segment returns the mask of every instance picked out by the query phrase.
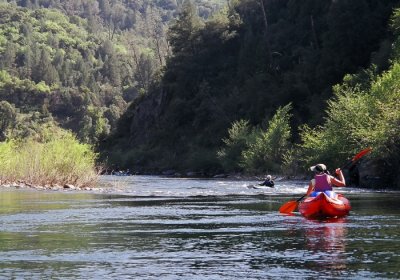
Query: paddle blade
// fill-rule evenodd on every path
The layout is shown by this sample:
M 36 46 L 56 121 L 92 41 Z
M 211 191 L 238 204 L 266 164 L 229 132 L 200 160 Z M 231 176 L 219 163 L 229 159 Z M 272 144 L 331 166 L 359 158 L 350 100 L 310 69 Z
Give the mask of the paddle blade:
M 362 157 L 367 154 L 371 151 L 372 151 L 372 148 L 369 147 L 369 148 L 364 149 L 358 153 L 350 160 L 343 166 L 340 168 L 343 169 L 353 165 Z
M 352 158 L 352 162 L 354 162 L 358 160 L 366 154 L 370 152 L 373 149 L 369 147 L 370 148 L 367 148 L 361 151 Z
M 298 203 L 297 201 L 290 201 L 286 203 L 279 208 L 280 213 L 289 214 L 294 211 L 297 207 Z

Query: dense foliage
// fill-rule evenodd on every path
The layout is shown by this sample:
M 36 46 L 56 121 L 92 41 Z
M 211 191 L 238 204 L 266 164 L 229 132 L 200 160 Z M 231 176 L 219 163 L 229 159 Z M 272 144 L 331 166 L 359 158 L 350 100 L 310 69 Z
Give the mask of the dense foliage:
M 109 159 L 118 165 L 117 158 L 131 167 L 158 170 L 174 168 L 181 170 L 199 170 L 214 172 L 237 170 L 237 165 L 232 162 L 243 154 L 237 146 L 252 147 L 246 154 L 249 160 L 241 167 L 247 170 L 278 170 L 281 163 L 295 170 L 296 150 L 285 144 L 286 151 L 280 150 L 279 156 L 267 157 L 276 150 L 261 137 L 252 144 L 242 135 L 253 130 L 268 130 L 268 124 L 279 107 L 292 103 L 290 123 L 289 139 L 282 136 L 285 141 L 299 144 L 302 135 L 297 128 L 306 124 L 312 127 L 323 124 L 327 105 L 326 100 L 332 97 L 332 86 L 340 82 L 346 74 L 357 72 L 371 63 L 375 63 L 377 73 L 387 68 L 391 42 L 391 37 L 388 27 L 389 18 L 397 1 L 364 0 L 360 1 L 293 1 L 287 0 L 279 1 L 244 0 L 229 2 L 228 7 L 206 21 L 200 19 L 190 1 L 186 1 L 178 18 L 169 29 L 168 37 L 173 53 L 167 62 L 161 83 L 145 97 L 132 104 L 121 120 L 118 130 L 103 148 L 109 151 Z M 239 138 L 227 140 L 236 128 Z M 341 155 L 346 157 L 355 150 L 355 145 Z M 266 157 L 264 161 L 256 161 L 256 157 Z M 335 155 L 333 149 L 328 156 Z
M 351 153 L 357 153 L 363 147 L 372 147 L 374 151 L 373 156 L 380 163 L 378 175 L 382 176 L 381 186 L 395 186 L 400 187 L 400 178 L 398 172 L 400 165 L 400 71 L 399 57 L 396 56 L 390 69 L 379 76 L 372 76 L 370 81 L 360 84 L 357 76 L 348 76 L 343 84 L 335 87 L 335 98 L 329 102 L 327 119 L 323 126 L 312 129 L 305 127 L 302 133 L 302 143 L 299 150 L 306 164 L 318 162 L 326 162 L 338 167 Z
M 282 164 L 284 155 L 288 150 L 290 146 L 289 141 L 291 137 L 290 119 L 291 117 L 290 110 L 292 105 L 288 105 L 278 109 L 276 113 L 268 123 L 268 129 L 265 131 L 261 131 L 257 134 L 253 143 L 250 143 L 249 147 L 242 152 L 243 160 L 242 166 L 249 171 L 256 171 L 261 172 L 266 170 L 275 172 L 280 171 L 280 167 Z
M 96 143 L 114 129 L 117 121 L 132 100 L 148 92 L 154 82 L 158 80 L 160 68 L 165 64 L 165 59 L 169 52 L 165 34 L 168 22 L 174 18 L 181 1 L 169 0 L 159 1 L 137 0 L 133 1 L 85 0 L 81 1 L 25 0 L 23 1 L 1 1 L 0 8 L 0 99 L 9 103 L 8 110 L 12 107 L 16 116 L 1 127 L 1 138 L 27 137 L 36 133 L 36 124 L 50 121 L 75 132 L 81 141 Z M 197 1 L 200 15 L 207 18 L 218 6 L 220 1 L 204 1 Z
M 29 138 L 22 141 L 18 141 L 12 140 L 0 143 L 0 182 L 1 184 L 21 181 L 30 184 L 45 186 L 58 184 L 62 186 L 65 184 L 72 184 L 79 187 L 86 186 L 93 186 L 97 181 L 97 173 L 95 169 L 95 164 L 97 156 L 88 144 L 80 144 L 74 136 L 70 133 L 62 131 L 53 127 L 49 127 L 40 133 L 42 139 L 37 139 Z

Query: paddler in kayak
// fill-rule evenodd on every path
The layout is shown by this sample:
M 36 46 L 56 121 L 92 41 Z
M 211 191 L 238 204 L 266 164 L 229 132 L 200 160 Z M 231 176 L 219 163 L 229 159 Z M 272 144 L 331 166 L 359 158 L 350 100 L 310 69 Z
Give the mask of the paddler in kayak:
M 346 185 L 344 176 L 340 168 L 336 169 L 335 172 L 338 175 L 339 179 L 336 178 L 330 175 L 325 165 L 323 164 L 318 164 L 309 168 L 315 173 L 314 179 L 311 180 L 307 191 L 307 196 L 316 197 L 319 193 L 324 192 L 328 196 L 335 199 L 337 195 L 332 191 L 332 186 L 340 187 L 344 187 Z
M 274 187 L 274 180 L 273 182 L 272 177 L 271 175 L 267 175 L 265 181 L 262 183 L 257 185 L 261 186 Z

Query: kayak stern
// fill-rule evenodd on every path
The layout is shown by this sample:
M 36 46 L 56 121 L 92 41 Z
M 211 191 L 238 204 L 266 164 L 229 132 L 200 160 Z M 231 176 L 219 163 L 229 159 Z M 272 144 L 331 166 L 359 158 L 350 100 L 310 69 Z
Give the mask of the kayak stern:
M 332 198 L 328 197 L 325 193 L 321 193 L 315 197 L 309 197 L 299 204 L 299 211 L 304 217 L 309 218 L 322 219 L 327 218 L 342 217 L 348 215 L 351 208 L 349 200 L 339 193 L 336 198 Z

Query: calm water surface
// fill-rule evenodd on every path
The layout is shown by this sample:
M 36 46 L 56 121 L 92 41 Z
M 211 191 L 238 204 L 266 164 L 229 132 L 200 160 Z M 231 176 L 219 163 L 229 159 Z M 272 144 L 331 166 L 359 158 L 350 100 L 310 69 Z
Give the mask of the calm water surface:
M 306 220 L 299 215 L 287 216 L 277 213 L 283 203 L 301 196 L 306 190 L 306 182 L 278 182 L 275 189 L 254 190 L 246 187 L 257 182 L 243 181 L 172 179 L 156 177 L 136 176 L 124 177 L 106 176 L 101 179 L 105 192 L 49 192 L 29 190 L 0 189 L 0 279 L 274 279 L 313 279 L 317 278 L 338 279 L 399 279 L 400 255 L 400 192 L 370 192 L 363 190 L 346 188 L 342 192 L 350 199 L 353 208 L 350 216 L 344 219 L 320 222 Z

